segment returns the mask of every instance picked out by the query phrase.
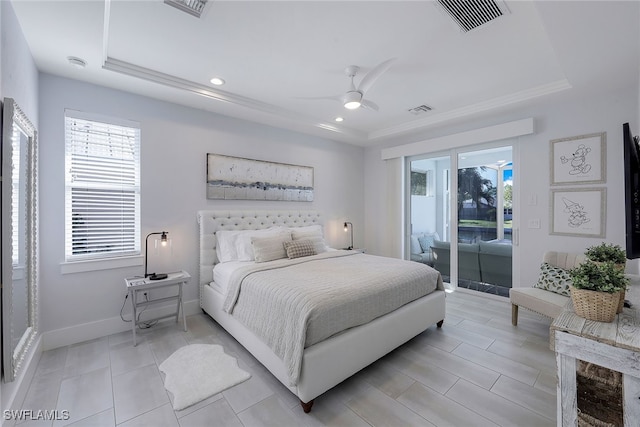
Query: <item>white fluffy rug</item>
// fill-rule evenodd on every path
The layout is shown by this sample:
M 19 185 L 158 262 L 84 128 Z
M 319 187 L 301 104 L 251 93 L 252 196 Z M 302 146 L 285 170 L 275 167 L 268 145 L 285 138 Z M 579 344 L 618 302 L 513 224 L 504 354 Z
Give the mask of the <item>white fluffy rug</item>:
M 173 396 L 173 406 L 175 410 L 181 410 L 242 382 L 250 378 L 250 374 L 239 368 L 236 359 L 224 353 L 223 347 L 219 345 L 193 344 L 181 348 L 176 351 L 159 366 L 160 371 L 166 375 L 164 386 Z

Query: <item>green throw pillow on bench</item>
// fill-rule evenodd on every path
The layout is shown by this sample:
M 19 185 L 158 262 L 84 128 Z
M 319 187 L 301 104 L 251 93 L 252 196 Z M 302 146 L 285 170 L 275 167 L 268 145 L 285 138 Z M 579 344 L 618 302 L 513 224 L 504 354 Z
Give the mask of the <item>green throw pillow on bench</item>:
M 572 283 L 568 270 L 553 266 L 545 262 L 543 262 L 540 267 L 541 269 L 538 280 L 534 287 L 542 289 L 566 296 L 570 295 L 569 287 Z

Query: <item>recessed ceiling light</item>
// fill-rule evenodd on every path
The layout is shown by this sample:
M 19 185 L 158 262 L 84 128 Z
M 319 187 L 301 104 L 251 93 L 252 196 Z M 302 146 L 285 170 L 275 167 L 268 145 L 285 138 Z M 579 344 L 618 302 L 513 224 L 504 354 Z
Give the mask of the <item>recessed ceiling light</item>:
M 67 57 L 68 62 L 75 67 L 78 68 L 82 69 L 86 67 L 86 61 L 80 58 L 72 56 L 68 56 L 70 57 Z
M 213 85 L 217 85 L 217 86 L 225 84 L 225 80 L 219 77 L 213 77 L 210 81 Z
M 341 117 L 336 117 L 335 120 L 337 122 L 342 122 L 344 119 Z

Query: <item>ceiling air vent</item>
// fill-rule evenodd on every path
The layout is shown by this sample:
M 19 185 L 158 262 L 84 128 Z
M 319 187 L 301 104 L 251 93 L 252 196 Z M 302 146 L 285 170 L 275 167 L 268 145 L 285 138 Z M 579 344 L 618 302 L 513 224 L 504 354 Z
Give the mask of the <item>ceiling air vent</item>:
M 509 13 L 507 8 L 503 1 L 497 0 L 437 0 L 437 2 L 463 31 L 467 32 L 493 20 Z
M 174 7 L 180 10 L 190 14 L 200 19 L 200 17 L 207 2 L 207 0 L 164 0 L 164 3 Z
M 421 114 L 426 113 L 433 110 L 433 108 L 424 104 L 410 109 L 407 111 L 414 115 L 418 115 Z

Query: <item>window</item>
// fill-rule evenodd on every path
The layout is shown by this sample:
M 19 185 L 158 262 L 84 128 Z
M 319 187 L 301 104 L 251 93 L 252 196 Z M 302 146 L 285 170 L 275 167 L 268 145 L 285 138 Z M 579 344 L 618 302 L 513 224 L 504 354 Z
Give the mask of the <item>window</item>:
M 65 117 L 65 253 L 68 261 L 136 255 L 140 253 L 140 133 L 139 124 L 122 120 L 103 118 L 66 110 Z

